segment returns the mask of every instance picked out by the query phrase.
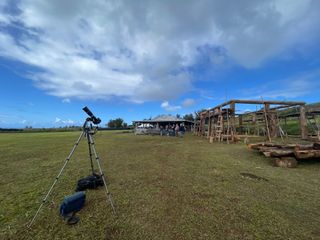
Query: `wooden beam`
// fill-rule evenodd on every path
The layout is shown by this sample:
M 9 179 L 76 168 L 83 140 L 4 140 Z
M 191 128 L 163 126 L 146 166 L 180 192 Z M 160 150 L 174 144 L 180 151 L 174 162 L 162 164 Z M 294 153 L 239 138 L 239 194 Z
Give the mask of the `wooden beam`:
M 240 104 L 261 104 L 278 105 L 285 105 L 289 107 L 290 106 L 300 106 L 305 105 L 305 102 L 286 101 L 274 101 L 256 100 L 246 100 L 232 99 L 232 100 L 225 102 L 210 109 L 211 110 L 218 108 L 221 108 L 231 104 L 231 103 Z M 281 107 L 282 109 L 282 106 Z
M 279 105 L 286 105 L 290 106 L 299 105 L 305 105 L 305 102 L 287 101 L 275 101 L 257 100 L 232 100 L 228 101 L 231 103 L 232 102 L 244 104 L 262 104 Z

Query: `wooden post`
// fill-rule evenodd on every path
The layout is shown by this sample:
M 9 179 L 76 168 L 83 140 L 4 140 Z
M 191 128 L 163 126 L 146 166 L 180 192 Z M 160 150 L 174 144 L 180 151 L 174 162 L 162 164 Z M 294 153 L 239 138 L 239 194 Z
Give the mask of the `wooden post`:
M 230 118 L 231 132 L 229 133 L 231 136 L 231 140 L 234 141 L 235 137 L 234 135 L 236 134 L 235 119 L 236 106 L 235 102 L 231 102 L 230 105 L 230 114 L 231 114 Z
M 242 127 L 243 123 L 243 115 L 240 115 L 238 116 L 239 120 L 239 127 Z
M 231 126 L 234 127 L 235 121 L 235 102 L 231 102 L 230 105 L 230 111 L 231 117 L 230 115 L 231 122 Z
M 208 124 L 208 128 L 207 139 L 208 137 L 208 140 L 211 135 L 211 120 L 210 111 L 208 111 L 208 118 L 209 116 Z
M 300 126 L 301 138 L 303 139 L 307 139 L 308 137 L 307 121 L 306 114 L 305 106 L 303 105 L 301 105 L 300 108 Z
M 254 130 L 253 129 L 253 134 L 256 135 L 256 134 L 259 135 L 259 130 L 255 129 L 258 127 L 256 126 L 257 120 L 257 116 L 256 112 L 252 114 L 252 122 Z M 249 133 L 250 134 L 251 134 L 250 130 Z
M 264 114 L 266 127 L 266 131 L 269 142 L 271 142 L 272 141 L 270 133 L 269 124 L 269 120 L 268 113 L 270 108 L 270 104 L 264 104 Z
M 278 129 L 278 123 L 276 115 L 277 114 L 273 112 L 269 114 L 270 116 L 269 122 L 269 126 L 270 136 L 273 137 L 277 137 Z
M 201 130 L 200 128 L 200 136 L 203 137 L 205 133 L 205 116 L 204 118 L 202 114 L 201 116 L 200 125 Z

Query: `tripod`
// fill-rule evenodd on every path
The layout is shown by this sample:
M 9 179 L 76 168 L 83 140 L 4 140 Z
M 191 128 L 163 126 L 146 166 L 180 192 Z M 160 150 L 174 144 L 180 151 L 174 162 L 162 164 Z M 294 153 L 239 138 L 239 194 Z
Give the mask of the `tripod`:
M 83 125 L 83 130 L 80 135 L 73 147 L 70 153 L 66 159 L 61 169 L 47 193 L 39 207 L 30 223 L 28 224 L 28 228 L 30 228 L 38 215 L 43 206 L 46 202 L 52 191 L 54 187 L 58 181 L 64 170 L 66 166 L 70 160 L 81 140 L 85 135 L 86 138 L 88 143 L 89 155 L 91 167 L 92 174 L 94 174 L 94 170 L 93 157 L 94 155 L 95 160 L 96 160 L 99 171 L 102 178 L 105 189 L 107 203 L 109 199 L 109 201 L 112 208 L 114 214 L 117 214 L 116 213 L 114 205 L 111 194 L 108 189 L 104 174 L 102 170 L 100 162 L 100 158 L 98 156 L 95 148 L 93 136 L 92 136 L 95 132 L 92 127 L 92 123 L 96 122 L 91 117 L 86 119 L 85 123 Z

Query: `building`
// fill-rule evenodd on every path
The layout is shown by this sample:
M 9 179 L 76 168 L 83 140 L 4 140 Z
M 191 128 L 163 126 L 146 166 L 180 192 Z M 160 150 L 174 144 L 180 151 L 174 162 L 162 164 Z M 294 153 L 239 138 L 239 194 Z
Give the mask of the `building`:
M 166 130 L 171 128 L 177 124 L 185 126 L 186 131 L 191 131 L 193 128 L 194 122 L 190 121 L 170 115 L 161 115 L 152 119 L 148 120 L 133 121 L 134 128 L 135 132 L 135 134 L 160 134 L 160 130 L 162 129 Z

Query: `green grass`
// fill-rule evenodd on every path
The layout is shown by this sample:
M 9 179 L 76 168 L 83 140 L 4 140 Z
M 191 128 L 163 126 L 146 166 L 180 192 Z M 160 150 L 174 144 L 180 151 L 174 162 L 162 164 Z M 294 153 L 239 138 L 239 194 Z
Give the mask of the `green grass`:
M 282 129 L 289 135 L 300 135 L 300 126 L 299 119 L 295 118 L 289 118 L 288 117 L 286 125 L 283 119 L 280 124 L 281 124 Z M 317 135 L 317 128 L 315 124 L 314 120 L 308 120 L 308 130 L 309 134 Z M 318 125 L 320 121 L 319 117 L 318 116 L 316 119 L 317 123 Z
M 53 192 L 49 202 L 42 210 L 31 230 L 27 230 L 25 226 L 35 212 L 77 138 L 79 133 L 75 132 L 63 133 L 22 133 L 0 134 L 0 154 L 1 158 L 0 177 L 0 239 L 173 239 L 320 239 L 320 161 L 304 162 L 295 169 L 287 169 L 272 167 L 269 160 L 248 149 L 242 144 L 209 144 L 206 139 L 188 135 L 184 139 L 155 136 L 135 136 L 129 133 L 113 132 L 99 132 L 95 137 L 97 150 L 100 156 L 118 212 L 117 216 L 113 216 L 110 205 L 106 202 L 104 188 L 88 191 L 86 205 L 78 214 L 81 220 L 77 225 L 71 226 L 66 225 L 58 214 L 59 205 L 65 195 L 72 194 L 78 179 L 89 174 L 90 166 L 87 156 L 87 147 L 84 140 L 79 147 Z M 242 177 L 240 173 L 252 173 L 269 181 L 258 180 Z

